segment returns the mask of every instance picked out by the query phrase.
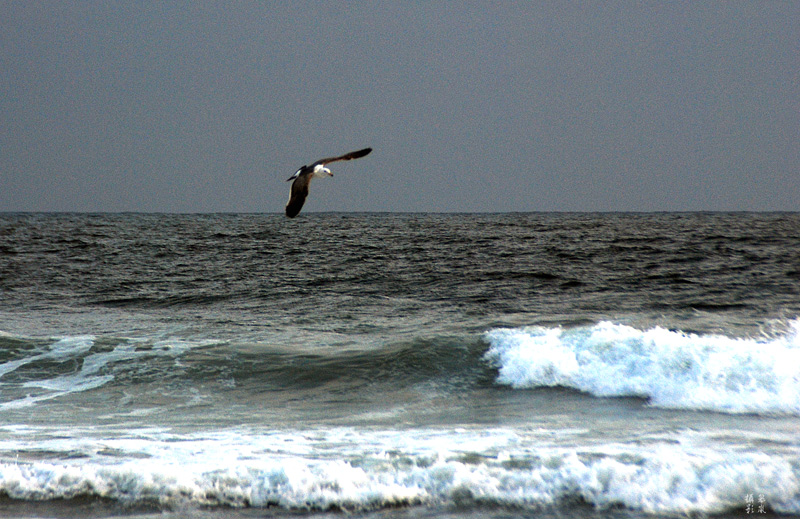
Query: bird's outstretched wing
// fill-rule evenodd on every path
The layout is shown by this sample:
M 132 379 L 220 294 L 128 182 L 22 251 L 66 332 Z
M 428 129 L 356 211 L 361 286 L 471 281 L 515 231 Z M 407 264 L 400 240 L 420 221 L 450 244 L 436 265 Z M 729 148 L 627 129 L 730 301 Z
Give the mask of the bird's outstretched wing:
M 366 148 L 361 150 L 351 152 L 340 156 L 321 159 L 313 163 L 312 166 L 319 164 L 324 165 L 332 162 L 341 161 L 351 160 L 363 157 L 370 153 L 372 150 L 372 148 Z
M 306 174 L 298 176 L 293 182 L 291 187 L 290 198 L 285 207 L 285 212 L 287 217 L 292 218 L 298 215 L 303 206 L 309 191 L 309 187 L 311 176 Z

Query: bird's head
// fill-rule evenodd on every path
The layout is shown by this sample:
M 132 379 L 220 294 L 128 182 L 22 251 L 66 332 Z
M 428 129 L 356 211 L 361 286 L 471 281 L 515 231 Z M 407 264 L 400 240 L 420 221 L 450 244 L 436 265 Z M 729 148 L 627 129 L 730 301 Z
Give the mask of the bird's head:
M 331 171 L 326 167 L 323 165 L 318 165 L 314 168 L 313 175 L 313 176 L 318 177 L 328 176 L 332 177 L 333 175 Z

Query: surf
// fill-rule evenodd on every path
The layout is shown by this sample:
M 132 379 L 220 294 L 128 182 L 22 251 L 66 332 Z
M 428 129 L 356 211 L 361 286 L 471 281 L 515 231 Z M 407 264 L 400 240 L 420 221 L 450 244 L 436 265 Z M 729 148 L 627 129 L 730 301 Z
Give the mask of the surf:
M 497 383 L 519 389 L 558 386 L 573 388 L 597 397 L 644 397 L 655 407 L 735 413 L 755 413 L 800 415 L 800 318 L 788 323 L 787 330 L 777 336 L 760 338 L 741 338 L 710 334 L 699 334 L 657 327 L 642 330 L 629 326 L 605 321 L 589 326 L 571 328 L 547 327 L 499 328 L 485 332 L 484 338 L 490 346 L 484 358 L 498 369 Z
M 21 431 L 1 428 L 0 438 L 0 495 L 19 501 L 71 500 L 88 497 L 108 500 L 131 507 L 153 504 L 168 511 L 183 507 L 274 508 L 296 511 L 333 510 L 355 512 L 411 506 L 508 507 L 531 510 L 584 502 L 600 510 L 618 507 L 658 514 L 719 513 L 741 509 L 748 492 L 762 497 L 771 510 L 800 514 L 797 468 L 779 456 L 762 453 L 727 452 L 705 447 L 693 431 L 680 433 L 676 441 L 641 444 L 584 446 L 555 445 L 544 432 L 501 429 L 387 429 L 317 428 L 305 431 L 254 431 L 230 429 L 180 435 L 165 430 L 143 429 L 96 438 L 97 430 L 31 428 Z

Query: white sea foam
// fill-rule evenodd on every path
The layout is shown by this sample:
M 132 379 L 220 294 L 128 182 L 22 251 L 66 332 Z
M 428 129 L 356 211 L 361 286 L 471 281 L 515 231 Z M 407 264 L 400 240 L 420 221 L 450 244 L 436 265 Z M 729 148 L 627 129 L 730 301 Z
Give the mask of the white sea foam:
M 60 359 L 64 359 L 79 355 L 91 349 L 94 342 L 94 337 L 90 336 L 76 336 L 74 337 L 65 337 L 57 340 L 51 344 L 49 350 L 39 354 L 0 364 L 0 378 L 11 372 L 12 372 L 25 365 L 41 360 Z
M 167 357 L 178 358 L 188 350 L 217 343 L 209 340 L 192 342 L 178 339 L 172 340 L 159 340 L 148 344 L 147 341 L 125 341 L 109 351 L 91 352 L 96 340 L 92 335 L 57 338 L 45 351 L 0 364 L 0 394 L 13 396 L 0 404 L 0 411 L 27 407 L 37 403 L 54 399 L 70 393 L 77 393 L 101 387 L 114 380 L 114 375 L 109 373 L 101 373 L 107 366 L 128 361 L 152 357 Z M 51 377 L 46 374 L 41 378 L 30 380 L 20 384 L 8 384 L 2 379 L 7 375 L 23 367 L 42 361 L 64 362 L 70 360 L 80 360 L 79 369 L 75 373 Z M 34 394 L 20 393 L 29 389 L 42 390 Z
M 523 507 L 547 506 L 581 499 L 598 507 L 621 506 L 652 513 L 714 513 L 743 508 L 748 495 L 760 496 L 772 510 L 800 514 L 800 488 L 798 468 L 782 458 L 756 452 L 746 454 L 691 447 L 676 442 L 646 447 L 615 445 L 579 449 L 540 445 L 536 439 L 508 431 L 373 431 L 334 430 L 305 433 L 251 434 L 233 431 L 193 436 L 156 434 L 124 439 L 89 440 L 85 438 L 26 441 L 11 438 L 0 442 L 0 452 L 26 452 L 37 449 L 72 454 L 63 462 L 0 462 L 0 492 L 14 499 L 35 500 L 64 499 L 88 495 L 130 503 L 159 503 L 165 506 L 196 505 L 244 507 L 278 506 L 289 509 L 337 509 L 360 510 L 416 504 L 482 503 Z
M 800 414 L 800 320 L 794 320 L 783 335 L 761 339 L 732 338 L 719 335 L 686 333 L 657 327 L 646 331 L 605 321 L 589 327 L 568 329 L 536 327 L 513 329 L 495 329 L 484 334 L 490 346 L 485 357 L 499 368 L 498 382 L 518 388 L 553 386 L 571 387 L 600 397 L 640 396 L 648 398 L 654 406 L 738 413 L 775 413 Z

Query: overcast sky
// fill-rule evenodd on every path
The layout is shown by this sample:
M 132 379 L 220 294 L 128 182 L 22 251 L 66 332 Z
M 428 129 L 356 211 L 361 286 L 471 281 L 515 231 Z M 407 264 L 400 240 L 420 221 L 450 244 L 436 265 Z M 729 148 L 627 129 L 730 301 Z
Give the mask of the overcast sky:
M 305 211 L 605 211 L 800 210 L 800 2 L 488 2 L 344 2 L 0 1 L 0 211 L 282 212 L 289 192 L 288 177 L 300 166 L 322 157 L 370 146 L 375 150 L 367 158 L 332 165 L 334 178 L 314 180 Z

